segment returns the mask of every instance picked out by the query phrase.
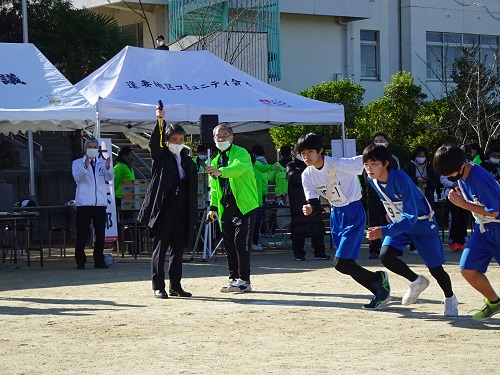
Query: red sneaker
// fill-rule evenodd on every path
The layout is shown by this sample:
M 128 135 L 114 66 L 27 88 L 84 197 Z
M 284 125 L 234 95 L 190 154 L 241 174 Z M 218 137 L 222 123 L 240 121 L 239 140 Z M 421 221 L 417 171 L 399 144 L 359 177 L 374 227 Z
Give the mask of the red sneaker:
M 459 244 L 455 242 L 454 242 L 452 243 L 451 243 L 450 247 L 452 251 L 459 251 L 460 249 L 460 244 Z
M 459 251 L 463 251 L 464 249 L 464 245 L 462 244 L 457 244 L 458 249 Z

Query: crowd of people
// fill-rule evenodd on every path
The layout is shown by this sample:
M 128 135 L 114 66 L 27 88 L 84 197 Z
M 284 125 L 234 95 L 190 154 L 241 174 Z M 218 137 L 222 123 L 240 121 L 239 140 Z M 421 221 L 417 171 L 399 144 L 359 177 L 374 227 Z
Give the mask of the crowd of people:
M 364 238 L 370 241 L 368 259 L 378 259 L 386 269 L 408 280 L 409 288 L 400 301 L 405 306 L 415 303 L 431 281 L 424 275 L 415 273 L 401 257 L 408 245 L 411 253 L 419 255 L 444 294 L 444 316 L 458 316 L 458 302 L 449 276 L 444 268 L 445 256 L 434 211 L 437 192 L 442 188 L 449 218 L 450 248 L 454 251 L 462 251 L 460 269 L 465 280 L 486 298 L 484 307 L 472 317 L 476 320 L 486 319 L 500 311 L 500 300 L 486 276 L 486 270 L 493 257 L 500 263 L 500 146 L 492 146 L 485 155 L 476 144 L 468 149 L 446 146 L 439 147 L 432 160 L 426 146 L 415 147 L 408 164 L 401 168 L 397 157 L 389 151 L 389 137 L 383 133 L 376 134 L 360 156 L 339 158 L 325 155 L 322 138 L 312 133 L 301 136 L 295 145 L 280 147 L 278 162 L 269 165 L 259 144 L 248 150 L 233 143 L 235 136 L 231 127 L 222 123 L 212 130 L 216 152 L 208 159 L 206 145 L 199 145 L 197 157 L 191 158 L 186 151 L 184 129 L 179 125 L 165 124 L 163 108 L 157 108 L 158 120 L 151 137 L 150 146 L 153 162 L 152 179 L 137 220 L 148 228 L 154 238 L 152 258 L 152 287 L 155 298 L 192 297 L 181 285 L 183 251 L 192 245 L 196 225 L 213 222 L 221 231 L 227 260 L 228 279 L 219 290 L 224 293 L 246 293 L 252 291 L 250 255 L 251 250 L 262 250 L 259 240 L 263 208 L 268 199 L 268 183 L 275 182 L 273 203 L 290 209 L 293 257 L 298 261 L 306 260 L 305 239 L 310 238 L 315 260 L 329 260 L 325 247 L 324 206 L 330 207 L 329 229 L 335 247 L 334 268 L 341 273 L 350 276 L 374 295 L 362 309 L 379 309 L 391 300 L 389 274 L 384 268 L 374 272 L 357 264 Z M 90 223 L 93 223 L 95 233 L 94 262 L 96 268 L 107 268 L 103 256 L 104 239 L 105 187 L 114 178 L 119 181 L 133 177 L 130 148 L 121 149 L 114 171 L 110 167 L 110 159 L 98 158 L 98 140 L 91 138 L 84 141 L 85 156 L 73 162 L 73 174 L 76 182 L 77 228 L 76 256 L 77 269 L 84 269 L 86 261 L 84 249 Z M 205 221 L 197 219 L 196 195 L 199 172 L 209 174 L 210 204 Z M 467 238 L 469 211 L 476 221 L 471 235 Z M 164 266 L 168 257 L 169 288 L 167 294 Z M 115 196 L 120 199 L 119 186 Z

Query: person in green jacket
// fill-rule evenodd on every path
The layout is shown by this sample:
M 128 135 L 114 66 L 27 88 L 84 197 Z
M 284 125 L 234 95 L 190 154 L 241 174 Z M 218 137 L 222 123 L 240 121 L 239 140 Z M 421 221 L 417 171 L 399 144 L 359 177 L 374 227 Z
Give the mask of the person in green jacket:
M 132 149 L 130 146 L 124 146 L 119 150 L 117 158 L 117 162 L 113 169 L 115 177 L 113 181 L 114 185 L 116 211 L 119 222 L 131 217 L 131 215 L 125 218 L 121 216 L 122 181 L 127 180 L 135 180 L 135 174 L 132 165 L 133 158 Z M 116 251 L 117 247 L 117 242 L 113 243 L 113 247 L 112 251 Z
M 121 206 L 122 190 L 122 180 L 134 180 L 135 176 L 132 164 L 133 157 L 132 150 L 131 146 L 124 146 L 119 150 L 117 158 L 117 162 L 113 169 L 114 173 L 114 179 L 115 201 L 118 213 Z
M 273 178 L 275 182 L 275 192 L 276 200 L 279 204 L 288 205 L 288 183 L 286 175 L 286 166 L 292 161 L 291 154 L 291 146 L 282 146 L 279 150 L 280 157 L 278 161 L 274 164 L 275 168 L 275 171 L 273 175 Z
M 210 211 L 207 216 L 207 221 L 214 221 L 219 217 L 229 271 L 229 280 L 220 290 L 225 293 L 230 292 L 240 293 L 252 291 L 250 280 L 250 253 L 248 243 L 253 234 L 250 229 L 250 223 L 258 205 L 258 191 L 250 154 L 243 148 L 233 144 L 234 137 L 232 128 L 226 124 L 220 124 L 214 128 L 213 133 L 216 146 L 221 152 L 212 159 L 211 165 L 206 167 L 206 171 L 211 178 L 210 182 L 211 190 L 211 202 Z

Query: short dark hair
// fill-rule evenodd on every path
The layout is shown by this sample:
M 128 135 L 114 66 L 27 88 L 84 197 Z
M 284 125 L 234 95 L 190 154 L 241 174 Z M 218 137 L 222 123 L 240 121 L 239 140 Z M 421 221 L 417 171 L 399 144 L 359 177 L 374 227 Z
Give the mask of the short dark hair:
M 490 146 L 488 150 L 490 152 L 488 153 L 496 152 L 500 152 L 500 145 L 494 145 Z
M 387 142 L 389 142 L 389 138 L 387 134 L 383 132 L 377 132 L 377 134 L 376 132 L 372 138 L 374 140 L 376 137 L 381 136 L 385 138 Z
M 381 146 L 374 144 L 370 144 L 364 149 L 362 157 L 363 163 L 365 163 L 368 161 L 379 161 L 383 164 L 388 163 L 387 170 L 391 170 L 391 161 L 392 157 L 391 153 L 387 147 Z
M 425 146 L 420 145 L 415 148 L 411 155 L 411 160 L 415 160 L 416 156 L 422 152 L 424 152 L 424 154 L 428 162 L 430 156 L 428 150 Z
M 459 147 L 454 147 L 447 145 L 442 145 L 436 152 L 433 159 L 433 166 L 437 173 L 444 176 L 448 176 L 455 172 L 459 172 L 463 165 L 466 161 L 466 155 L 464 151 Z
M 167 141 L 169 137 L 175 134 L 185 135 L 187 134 L 186 132 L 181 125 L 177 124 L 167 124 L 166 128 L 165 129 L 165 137 Z
M 251 149 L 251 153 L 252 153 L 258 156 L 263 156 L 264 154 L 264 148 L 260 145 L 254 145 Z
M 309 133 L 301 136 L 298 140 L 295 146 L 295 150 L 298 154 L 306 150 L 315 150 L 319 153 L 324 147 L 323 139 L 319 136 L 313 133 Z
M 291 147 L 285 145 L 280 147 L 279 152 L 283 157 L 289 157 L 291 154 Z
M 158 35 L 156 39 L 160 39 L 165 40 L 164 36 L 162 35 Z

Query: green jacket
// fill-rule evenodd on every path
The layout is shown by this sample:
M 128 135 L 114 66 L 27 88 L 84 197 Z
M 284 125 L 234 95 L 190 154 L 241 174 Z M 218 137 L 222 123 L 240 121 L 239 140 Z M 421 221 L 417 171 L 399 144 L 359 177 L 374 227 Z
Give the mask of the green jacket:
M 260 161 L 256 160 L 254 166 L 255 170 L 256 169 L 264 175 L 268 181 L 274 179 L 274 173 L 275 169 L 274 165 L 270 164 L 262 164 Z M 268 182 L 266 182 L 266 183 L 263 187 L 262 195 L 267 197 L 268 191 Z
M 229 179 L 230 186 L 238 207 L 242 214 L 246 214 L 259 206 L 258 199 L 258 193 L 257 186 L 250 155 L 244 148 L 232 144 L 229 153 L 228 166 L 219 168 L 218 163 L 221 155 L 217 154 L 211 163 L 212 167 L 219 169 L 222 173 L 221 177 Z M 218 179 L 212 176 L 210 181 L 211 189 L 211 204 L 212 208 L 216 208 L 220 219 L 222 217 L 224 209 L 221 203 L 223 192 Z
M 254 163 L 253 169 L 255 176 L 257 186 L 258 194 L 258 200 L 259 206 L 260 208 L 263 204 L 263 193 L 264 189 L 267 189 L 268 184 L 268 180 L 265 174 L 261 172 L 256 168 Z
M 114 176 L 114 180 L 115 198 L 122 198 L 122 180 L 135 180 L 135 175 L 133 169 L 126 164 L 122 162 L 118 162 L 113 168 Z
M 275 194 L 278 195 L 284 194 L 288 194 L 288 182 L 286 178 L 286 168 L 281 165 L 280 162 L 276 162 L 273 167 L 279 167 L 280 169 L 279 171 L 275 171 L 274 177 L 275 181 Z

